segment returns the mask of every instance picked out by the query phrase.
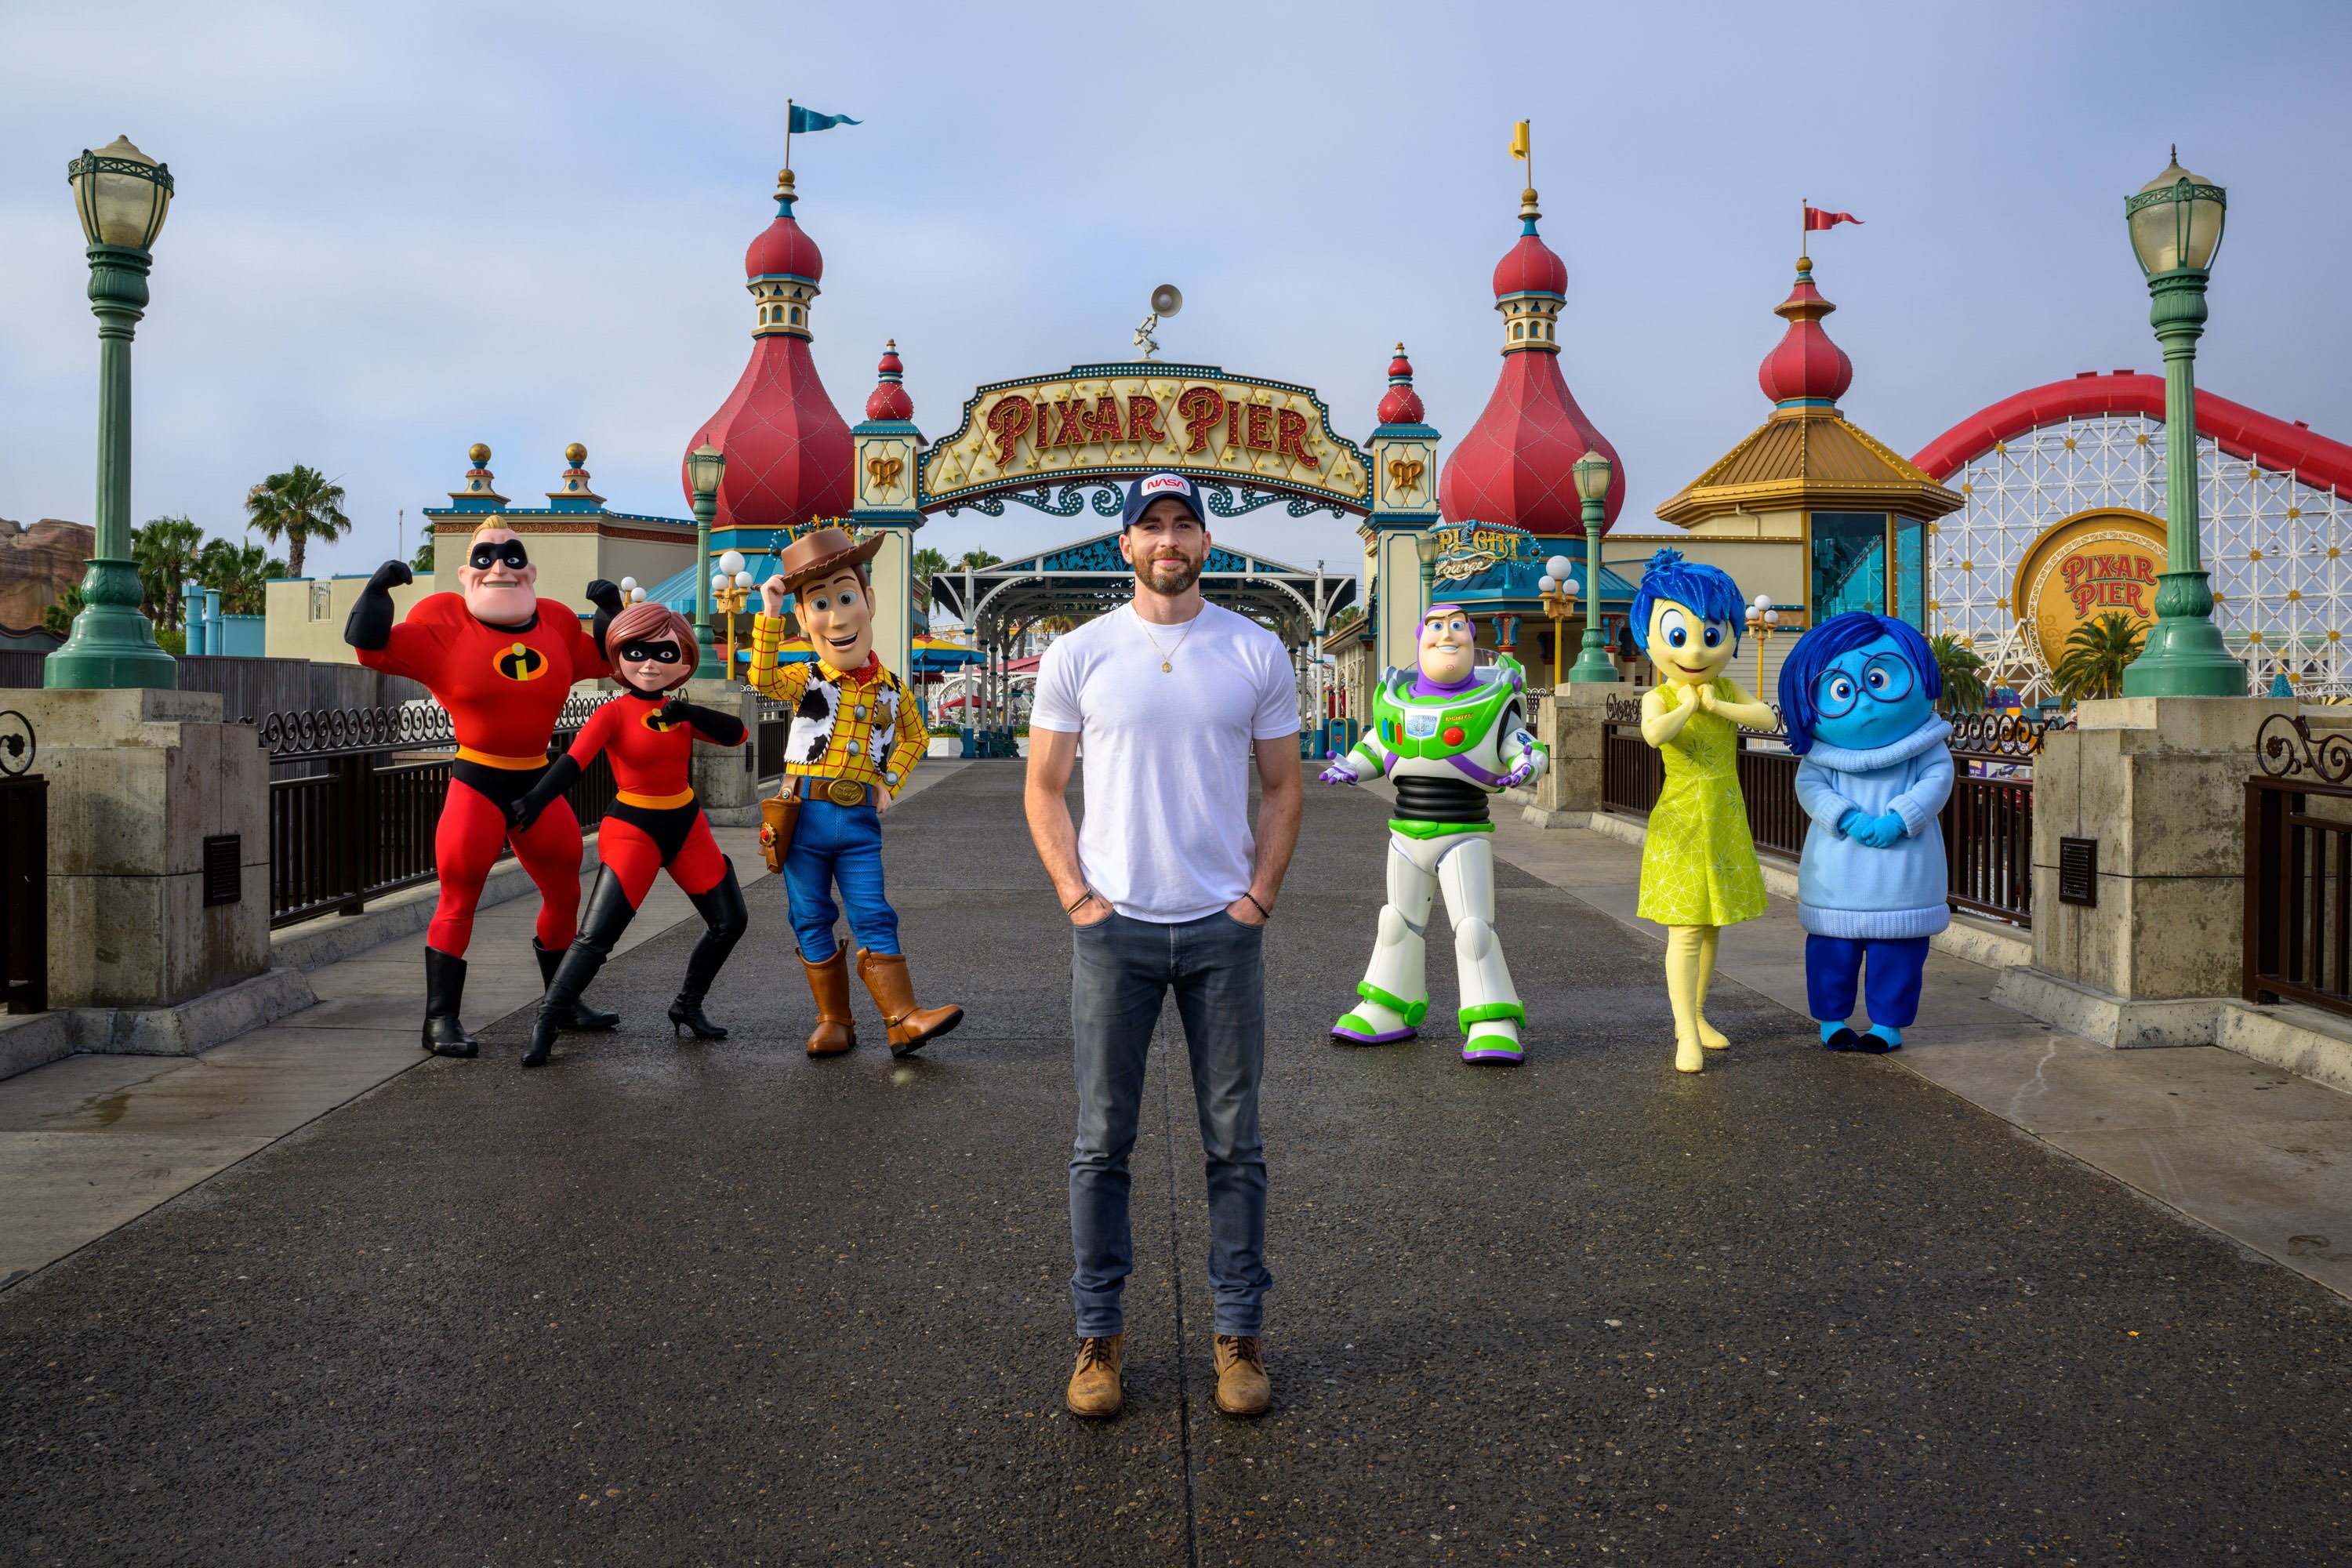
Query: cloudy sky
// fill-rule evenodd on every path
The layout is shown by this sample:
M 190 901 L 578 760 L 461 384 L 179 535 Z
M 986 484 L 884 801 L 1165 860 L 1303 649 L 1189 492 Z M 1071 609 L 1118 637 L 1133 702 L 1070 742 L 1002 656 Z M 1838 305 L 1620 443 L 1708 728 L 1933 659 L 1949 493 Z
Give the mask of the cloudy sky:
M 683 517 L 677 456 L 730 389 L 750 348 L 742 248 L 769 219 L 786 98 L 866 121 L 795 142 L 802 218 L 827 258 L 814 351 L 835 403 L 856 418 L 884 339 L 899 341 L 920 424 L 944 434 L 976 383 L 1125 355 L 1152 284 L 1179 283 L 1187 305 L 1159 334 L 1167 355 L 1318 386 L 1344 434 L 1368 432 L 1391 342 L 1408 342 L 1433 425 L 1465 433 L 1492 389 L 1501 333 L 1487 278 L 1517 231 L 1510 121 L 1532 117 L 1546 237 L 1571 270 L 1562 365 L 1578 399 L 1624 455 L 1633 525 L 1764 416 L 1754 368 L 1780 334 L 1801 198 L 1864 217 L 1813 243 L 1833 334 L 1857 362 L 1848 415 L 1907 453 L 1989 401 L 2084 369 L 2160 368 L 2120 209 L 2179 142 L 2183 161 L 2231 194 L 2200 384 L 2352 440 L 2352 96 L 2341 91 L 2352 5 L 2032 2 L 1731 5 L 1297 4 L 1039 8 L 921 4 L 152 5 L 110 0 L 100 32 L 84 5 L 5 0 L 0 31 L 0 517 L 89 519 L 97 353 L 65 162 L 125 132 L 179 181 L 136 351 L 136 519 L 177 512 L 237 535 L 247 485 L 297 460 L 341 479 L 356 527 L 320 569 L 365 571 L 457 483 L 469 442 L 488 440 L 504 493 L 530 501 L 555 484 L 564 442 L 584 441 L 597 486 L 617 508 Z M 1020 509 L 933 521 L 925 542 L 1014 553 L 1077 531 Z M 1229 527 L 1276 557 L 1352 564 L 1358 548 L 1344 524 L 1274 515 Z

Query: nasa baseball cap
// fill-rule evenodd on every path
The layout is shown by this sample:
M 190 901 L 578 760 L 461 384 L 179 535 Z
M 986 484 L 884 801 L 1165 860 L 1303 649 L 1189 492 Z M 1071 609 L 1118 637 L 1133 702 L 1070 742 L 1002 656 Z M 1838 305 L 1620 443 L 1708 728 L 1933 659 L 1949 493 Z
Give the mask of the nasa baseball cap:
M 1132 526 L 1154 500 L 1172 498 L 1182 502 L 1203 527 L 1207 526 L 1208 511 L 1197 486 L 1191 479 L 1180 474 L 1162 472 L 1148 476 L 1131 483 L 1123 507 L 1121 531 Z

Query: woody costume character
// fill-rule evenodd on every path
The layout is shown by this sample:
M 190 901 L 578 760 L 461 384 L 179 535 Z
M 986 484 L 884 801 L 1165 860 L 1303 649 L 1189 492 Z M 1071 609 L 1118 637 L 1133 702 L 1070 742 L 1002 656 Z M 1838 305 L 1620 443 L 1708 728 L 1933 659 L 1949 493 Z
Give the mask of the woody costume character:
M 555 722 L 574 682 L 606 676 L 603 630 L 622 607 L 619 589 L 602 578 L 588 584 L 585 595 L 597 606 L 594 635 L 582 631 L 577 615 L 561 605 L 547 605 L 535 595 L 536 570 L 520 536 L 499 523 L 477 529 L 459 571 L 460 592 L 428 595 L 395 625 L 391 589 L 414 581 L 407 564 L 389 560 L 376 570 L 350 613 L 343 636 L 363 667 L 418 680 L 450 715 L 458 748 L 435 833 L 439 899 L 427 930 L 422 1047 L 436 1055 L 472 1058 L 479 1047 L 461 1024 L 466 958 L 481 886 L 508 843 L 542 896 L 532 947 L 547 984 L 576 932 L 583 837 L 569 805 L 558 802 L 526 828 L 510 828 L 507 809 L 544 775 Z M 560 1027 L 609 1030 L 619 1019 L 574 1001 L 556 1016 Z
M 707 924 L 689 957 L 683 984 L 667 1014 L 675 1033 L 688 1029 L 699 1039 L 724 1039 L 729 1031 L 708 1019 L 701 1006 L 712 982 L 749 922 L 745 904 L 731 862 L 718 847 L 690 784 L 690 758 L 696 737 L 727 748 L 742 744 L 747 731 L 740 717 L 672 698 L 668 693 L 692 678 L 701 653 L 689 622 L 665 605 L 639 602 L 614 616 L 604 639 L 620 694 L 596 709 L 567 750 L 509 809 L 509 820 L 523 832 L 553 805 L 601 752 L 610 759 L 617 791 L 600 828 L 600 867 L 579 931 L 550 980 L 532 1039 L 520 1060 L 525 1068 L 544 1064 L 563 1017 L 601 967 L 637 911 L 657 871 L 667 869 Z
M 834 932 L 844 909 L 857 946 L 856 967 L 885 1021 L 891 1054 L 905 1057 L 961 1022 L 961 1007 L 921 1008 L 917 1002 L 884 885 L 879 820 L 928 747 L 929 732 L 913 697 L 873 651 L 871 587 L 866 565 L 883 545 L 880 534 L 860 542 L 840 528 L 824 526 L 793 542 L 779 557 L 778 573 L 762 586 L 764 611 L 754 617 L 750 681 L 761 693 L 793 706 L 781 794 L 795 804 L 781 830 L 790 837 L 781 859 L 792 926 L 819 1016 L 806 1047 L 811 1056 L 842 1055 L 856 1043 L 849 1005 L 848 961 Z M 788 630 L 782 603 L 791 595 L 813 650 L 808 661 L 779 666 L 778 658 Z

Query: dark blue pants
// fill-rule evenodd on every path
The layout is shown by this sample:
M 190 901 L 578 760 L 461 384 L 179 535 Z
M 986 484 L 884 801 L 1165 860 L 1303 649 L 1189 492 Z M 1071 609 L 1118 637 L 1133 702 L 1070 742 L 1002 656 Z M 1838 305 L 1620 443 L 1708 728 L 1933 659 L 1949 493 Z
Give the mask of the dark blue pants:
M 1068 1179 L 1076 1268 L 1070 1285 L 1081 1337 L 1123 1332 L 1122 1291 L 1132 1265 L 1129 1157 L 1138 1131 L 1149 1047 L 1168 993 L 1172 991 L 1185 1037 L 1204 1156 L 1210 1235 L 1207 1271 L 1214 1295 L 1214 1332 L 1247 1336 L 1261 1332 L 1264 1298 L 1273 1280 L 1263 1260 L 1267 1189 L 1258 1109 L 1265 1033 L 1263 932 L 1220 912 L 1190 922 L 1161 925 L 1115 914 L 1097 924 L 1074 928 L 1073 1026 L 1079 1110 Z
M 804 802 L 783 864 L 789 917 L 802 958 L 812 964 L 828 961 L 839 948 L 834 927 L 844 906 L 852 934 L 858 945 L 879 954 L 898 954 L 898 916 L 886 898 L 877 811 L 869 804 L 845 807 L 821 798 Z M 838 907 L 833 894 L 836 885 L 840 895 Z
M 1909 1026 L 1916 1018 L 1929 941 L 1927 936 L 1903 939 L 1847 939 L 1809 933 L 1806 944 L 1806 968 L 1809 1006 L 1816 1022 L 1843 1022 L 1852 1017 L 1867 956 L 1866 1005 L 1870 1023 L 1901 1029 Z

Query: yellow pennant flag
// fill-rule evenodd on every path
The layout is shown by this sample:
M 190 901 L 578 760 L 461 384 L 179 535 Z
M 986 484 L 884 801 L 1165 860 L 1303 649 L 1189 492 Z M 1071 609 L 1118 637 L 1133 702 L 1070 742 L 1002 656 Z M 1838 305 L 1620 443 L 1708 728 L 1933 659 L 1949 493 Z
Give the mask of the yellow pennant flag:
M 1528 160 L 1530 154 L 1530 121 L 1523 120 L 1515 123 L 1511 144 L 1511 151 L 1516 159 Z

